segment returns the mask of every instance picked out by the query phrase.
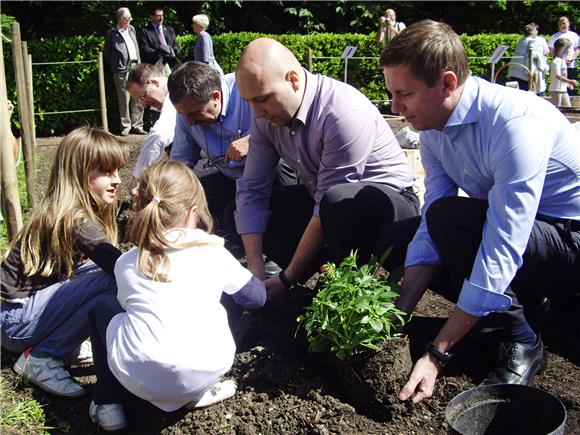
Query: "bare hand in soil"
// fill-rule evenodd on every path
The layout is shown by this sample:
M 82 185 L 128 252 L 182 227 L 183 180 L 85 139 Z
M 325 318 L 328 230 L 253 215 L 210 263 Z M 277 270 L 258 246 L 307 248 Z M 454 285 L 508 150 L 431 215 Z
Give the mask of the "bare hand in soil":
M 435 383 L 438 374 L 439 368 L 437 364 L 433 362 L 431 358 L 427 353 L 416 362 L 416 363 L 407 382 L 400 392 L 399 397 L 400 400 L 406 400 L 415 394 L 411 401 L 416 404 L 427 398 L 432 396 Z
M 267 294 L 267 303 L 271 303 L 278 299 L 287 289 L 277 276 L 266 279 L 264 282 L 266 288 Z

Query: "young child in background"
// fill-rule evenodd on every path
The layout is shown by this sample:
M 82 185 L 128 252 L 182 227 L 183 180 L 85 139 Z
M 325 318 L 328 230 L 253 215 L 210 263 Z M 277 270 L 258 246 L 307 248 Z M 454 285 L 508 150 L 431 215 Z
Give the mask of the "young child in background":
M 266 301 L 265 287 L 224 248 L 224 240 L 210 233 L 213 225 L 202 186 L 192 171 L 181 162 L 165 160 L 144 170 L 138 189 L 137 210 L 131 229 L 131 240 L 137 246 L 121 256 L 115 268 L 118 289 L 118 302 L 110 296 L 103 296 L 89 315 L 95 326 L 91 333 L 97 379 L 89 412 L 92 420 L 108 431 L 122 429 L 127 423 L 119 398 L 121 390 L 119 383 L 133 394 L 152 403 L 164 411 L 174 411 L 185 405 L 189 408 L 204 407 L 228 398 L 235 394 L 236 384 L 232 381 L 220 381 L 221 377 L 232 367 L 235 350 L 235 345 L 228 323 L 226 312 L 220 302 L 222 292 L 232 295 L 236 302 L 248 308 L 260 308 Z
M 551 101 L 555 106 L 570 107 L 570 98 L 567 92 L 568 88 L 573 89 L 577 86 L 577 80 L 572 80 L 567 78 L 567 63 L 564 54 L 572 43 L 568 40 L 564 38 L 560 38 L 555 41 L 554 46 L 554 57 L 550 69 L 550 86 L 549 88 Z
M 121 253 L 113 244 L 117 240 L 116 209 L 115 195 L 120 182 L 118 170 L 125 165 L 125 152 L 114 136 L 100 129 L 84 127 L 73 130 L 61 141 L 55 156 L 45 197 L 13 242 L 0 268 L 1 295 L 2 301 L 0 317 L 2 346 L 12 352 L 22 353 L 13 367 L 18 374 L 49 393 L 67 397 L 79 397 L 86 391 L 72 380 L 62 361 L 78 354 L 81 344 L 89 335 L 88 313 L 95 304 L 96 296 L 103 294 L 115 295 L 114 264 Z M 83 358 L 91 357 L 90 353 Z

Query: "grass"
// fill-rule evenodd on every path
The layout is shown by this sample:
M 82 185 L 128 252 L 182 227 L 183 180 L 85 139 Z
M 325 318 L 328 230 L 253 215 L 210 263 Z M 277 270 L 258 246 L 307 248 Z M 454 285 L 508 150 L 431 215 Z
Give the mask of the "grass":
M 27 195 L 26 183 L 24 165 L 21 158 L 17 165 L 17 174 L 18 188 L 22 212 L 23 222 L 26 222 L 30 213 Z M 8 235 L 8 231 L 6 221 L 2 220 L 0 227 L 0 257 L 3 257 L 7 250 L 10 243 Z M 4 211 L 2 211 L 3 215 Z
M 49 434 L 52 428 L 45 425 L 45 414 L 42 406 L 35 399 L 22 399 L 20 394 L 14 389 L 4 377 L 0 377 L 0 432 L 4 434 Z

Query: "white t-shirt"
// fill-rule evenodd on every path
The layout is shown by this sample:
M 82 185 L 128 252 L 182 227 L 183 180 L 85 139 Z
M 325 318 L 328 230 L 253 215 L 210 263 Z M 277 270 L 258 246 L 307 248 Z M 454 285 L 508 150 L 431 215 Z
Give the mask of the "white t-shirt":
M 209 388 L 232 367 L 235 350 L 235 345 L 228 323 L 226 312 L 220 302 L 222 292 L 234 294 L 251 280 L 252 274 L 239 263 L 223 246 L 223 239 L 197 230 L 172 230 L 169 235 L 184 231 L 179 241 L 201 240 L 216 244 L 212 246 L 199 246 L 168 252 L 171 282 L 152 281 L 137 271 L 137 248 L 132 249 L 121 256 L 116 262 L 115 275 L 118 287 L 118 300 L 126 312 L 117 314 L 108 325 L 106 337 L 109 367 L 114 375 L 125 388 L 137 396 L 149 401 L 164 411 L 175 411 Z M 257 280 L 264 293 L 263 284 Z
M 567 72 L 567 68 L 566 63 L 561 57 L 555 57 L 552 62 L 550 68 L 550 82 L 549 91 L 562 92 L 567 92 L 568 88 L 566 83 L 558 79 L 557 76 L 566 76 Z
M 578 34 L 572 31 L 568 30 L 567 32 L 562 32 L 558 31 L 552 36 L 548 44 L 551 49 L 554 49 L 554 44 L 557 39 L 564 38 L 568 39 L 573 44 L 568 49 L 563 55 L 564 59 L 568 59 L 572 57 L 574 51 L 580 46 Z M 567 65 L 568 68 L 572 68 L 576 67 L 576 60 L 575 60 L 568 64 Z

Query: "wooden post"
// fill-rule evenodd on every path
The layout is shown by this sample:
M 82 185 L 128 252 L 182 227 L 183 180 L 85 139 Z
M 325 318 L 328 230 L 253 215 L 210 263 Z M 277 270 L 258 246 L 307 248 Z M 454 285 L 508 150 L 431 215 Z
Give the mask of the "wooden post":
M 308 47 L 307 50 L 307 70 L 310 72 L 312 72 L 312 51 L 310 47 Z
M 33 209 L 36 205 L 35 184 L 34 182 L 35 174 L 34 151 L 33 150 L 30 127 L 30 110 L 28 107 L 28 101 L 25 80 L 25 73 L 23 61 L 21 40 L 19 23 L 16 22 L 11 25 L 12 35 L 12 46 L 14 70 L 17 88 L 18 105 L 18 109 L 21 126 L 21 133 L 23 148 L 27 193 L 29 204 Z
M 104 67 L 103 56 L 102 52 L 99 52 L 98 59 L 98 71 L 99 89 L 100 103 L 101 113 L 102 127 L 105 131 L 109 131 L 108 128 L 107 112 L 106 101 L 105 84 L 104 73 Z
M 18 189 L 18 184 L 12 146 L 13 138 L 10 128 L 10 123 L 8 113 L 6 79 L 4 62 L 2 37 L 0 40 L 0 146 L 0 153 L 1 169 L 0 173 L 4 218 L 6 221 L 9 239 L 12 240 L 23 226 L 21 207 Z
M 28 52 L 27 43 L 26 41 L 22 41 L 23 62 L 24 66 L 25 73 L 26 95 L 28 100 L 29 116 L 30 123 L 31 141 L 33 150 L 36 150 L 35 123 L 34 111 L 33 96 L 32 68 L 31 61 L 31 57 Z

